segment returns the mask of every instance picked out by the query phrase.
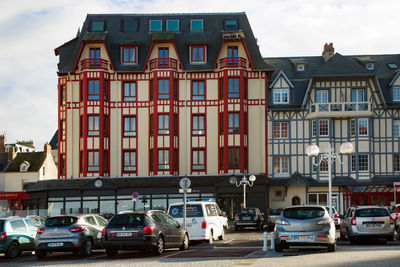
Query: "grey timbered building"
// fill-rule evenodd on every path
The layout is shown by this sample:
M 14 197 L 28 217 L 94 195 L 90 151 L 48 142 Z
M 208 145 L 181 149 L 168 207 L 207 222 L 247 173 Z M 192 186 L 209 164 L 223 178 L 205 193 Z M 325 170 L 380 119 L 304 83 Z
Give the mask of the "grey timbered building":
M 302 57 L 265 58 L 265 62 L 277 69 L 268 82 L 267 97 L 267 153 L 268 161 L 267 172 L 271 182 L 269 202 L 271 207 L 278 208 L 293 204 L 327 204 L 328 184 L 328 166 L 324 162 L 316 168 L 312 163 L 312 159 L 307 156 L 306 149 L 309 144 L 318 144 L 321 152 L 325 151 L 329 143 L 337 152 L 342 143 L 349 142 L 354 145 L 354 152 L 348 156 L 341 156 L 341 162 L 335 162 L 332 168 L 333 204 L 342 212 L 347 206 L 374 204 L 389 205 L 395 201 L 394 186 L 396 182 L 400 182 L 400 142 L 400 80 L 399 75 L 400 55 L 368 55 L 344 56 L 335 52 L 332 44 L 325 44 L 322 56 Z

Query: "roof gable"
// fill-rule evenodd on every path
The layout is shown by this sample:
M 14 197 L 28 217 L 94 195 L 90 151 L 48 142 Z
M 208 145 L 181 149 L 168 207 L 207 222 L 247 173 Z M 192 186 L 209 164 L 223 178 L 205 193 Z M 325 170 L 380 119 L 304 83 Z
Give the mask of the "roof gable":
M 371 73 L 358 63 L 355 59 L 351 58 L 345 57 L 338 53 L 336 53 L 333 57 L 329 59 L 326 63 L 313 74 L 313 76 L 345 76 L 366 75 L 371 75 Z
M 16 157 L 13 159 L 5 170 L 5 172 L 20 172 L 20 167 L 22 163 L 27 162 L 30 164 L 29 168 L 26 172 L 38 172 L 43 165 L 44 162 L 46 158 L 46 154 L 43 152 L 24 152 L 22 153 L 17 153 Z
M 286 75 L 281 69 L 275 78 L 272 82 L 270 86 L 270 88 L 271 88 L 275 87 L 276 83 L 280 80 L 278 79 L 284 79 L 286 81 L 290 88 L 294 88 L 294 86 L 287 76 Z

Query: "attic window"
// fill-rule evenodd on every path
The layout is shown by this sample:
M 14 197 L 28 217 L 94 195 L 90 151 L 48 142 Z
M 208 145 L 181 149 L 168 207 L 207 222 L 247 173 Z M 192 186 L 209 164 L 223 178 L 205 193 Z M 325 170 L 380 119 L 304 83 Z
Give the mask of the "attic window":
M 30 166 L 30 163 L 27 161 L 23 161 L 20 166 L 20 172 L 27 172 Z
M 374 70 L 374 63 L 367 63 L 366 66 L 367 69 L 370 70 Z
M 393 63 L 388 63 L 387 65 L 389 69 L 397 69 L 398 68 L 397 64 Z
M 305 69 L 305 65 L 303 64 L 297 64 L 296 68 L 298 72 L 299 71 L 304 71 Z
M 170 31 L 179 31 L 179 20 L 167 20 L 167 29 L 165 30 Z
M 103 32 L 104 30 L 104 21 L 92 21 L 91 24 L 91 31 L 94 32 Z
M 194 19 L 190 21 L 190 30 L 193 31 L 203 31 L 203 20 L 201 19 Z
M 150 20 L 149 23 L 149 31 L 162 31 L 162 20 Z
M 137 30 L 137 21 L 135 20 L 131 21 L 125 21 L 124 24 L 124 32 L 136 32 Z
M 237 30 L 237 21 L 235 20 L 225 20 L 225 31 L 233 31 Z

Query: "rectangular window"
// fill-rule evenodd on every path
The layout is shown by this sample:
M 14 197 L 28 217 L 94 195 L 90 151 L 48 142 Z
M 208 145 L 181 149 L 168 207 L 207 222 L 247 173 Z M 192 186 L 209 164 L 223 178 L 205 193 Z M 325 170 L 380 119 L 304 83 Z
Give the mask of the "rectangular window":
M 395 167 L 393 167 L 395 172 L 400 172 L 400 154 L 394 154 L 394 159 L 393 166 Z
M 239 113 L 229 113 L 228 116 L 228 133 L 239 133 Z
M 66 134 L 66 127 L 65 122 L 66 124 L 65 120 L 61 120 L 60 125 L 61 131 L 60 131 L 61 133 L 60 138 L 61 140 L 65 140 Z
M 61 154 L 60 157 L 60 161 L 59 159 L 60 165 L 60 175 L 65 175 L 65 154 Z
M 161 170 L 168 170 L 169 168 L 169 151 L 167 150 L 162 149 L 158 150 L 158 169 Z
M 351 164 L 352 162 L 351 168 L 352 172 L 353 172 L 357 171 L 357 162 L 358 164 L 358 171 L 360 172 L 367 172 L 369 169 L 369 156 L 365 154 L 360 154 L 362 155 L 351 155 Z
M 94 32 L 100 32 L 104 31 L 104 21 L 92 21 L 91 24 L 91 31 Z
M 103 154 L 103 170 L 104 172 L 108 172 L 109 170 L 108 165 L 109 167 L 108 161 L 109 163 L 108 150 L 105 150 Z
M 400 101 L 400 87 L 393 87 L 392 91 L 393 95 L 393 101 Z
M 60 105 L 65 105 L 66 98 L 65 95 L 65 87 L 66 86 L 62 85 L 60 87 Z
M 135 46 L 122 46 L 122 63 L 129 63 L 133 64 L 137 63 L 137 47 Z
M 109 125 L 108 117 L 109 116 L 105 115 L 102 117 L 104 118 L 103 127 L 103 131 L 104 137 L 109 137 L 109 130 L 108 123 Z
M 90 48 L 89 53 L 89 57 L 90 61 L 89 63 L 91 67 L 96 67 L 100 66 L 101 62 L 100 61 L 101 58 L 100 53 L 100 48 Z
M 223 170 L 224 168 L 224 150 L 225 149 L 221 148 L 219 150 L 219 160 L 220 170 Z
M 203 170 L 205 169 L 204 150 L 193 150 L 192 155 L 192 169 L 195 170 Z
M 367 136 L 368 134 L 368 119 L 358 119 L 358 135 L 361 136 Z
M 205 61 L 205 45 L 192 45 L 191 48 L 191 62 L 194 63 L 204 63 Z
M 201 19 L 193 19 L 191 20 L 190 21 L 190 30 L 193 31 L 203 31 L 203 20 Z
M 92 172 L 99 171 L 99 152 L 97 151 L 88 151 L 88 172 Z
M 317 134 L 317 122 L 318 121 L 314 120 L 312 122 L 312 135 L 314 138 Z
M 132 137 L 130 136 L 136 136 L 136 117 L 132 116 L 128 116 L 130 117 L 124 117 L 124 132 L 123 130 L 124 136 Z
M 204 87 L 205 81 L 203 80 L 193 80 L 192 83 L 192 100 L 204 100 L 205 98 L 205 94 Z
M 179 31 L 179 20 L 167 20 L 167 29 L 165 30 L 170 31 Z
M 225 31 L 236 31 L 237 29 L 237 21 L 235 20 L 225 20 Z
M 273 159 L 274 173 L 279 174 L 285 174 L 289 173 L 289 157 L 285 156 L 281 156 L 283 157 L 274 157 Z
M 350 134 L 351 136 L 355 136 L 356 134 L 356 121 L 355 119 L 351 119 L 350 122 Z
M 149 31 L 162 31 L 162 20 L 150 20 L 149 23 Z
M 328 103 L 328 90 L 316 90 L 315 101 L 317 103 Z
M 228 98 L 239 98 L 239 78 L 229 78 L 228 81 Z
M 203 115 L 193 115 L 192 120 L 192 135 L 204 135 L 205 133 L 205 116 Z
M 276 138 L 288 138 L 288 122 L 273 122 L 273 137 Z
M 240 167 L 240 157 L 239 148 L 228 148 L 228 169 L 239 169 Z
M 123 161 L 124 163 L 123 168 L 124 172 L 132 172 L 136 171 L 136 151 L 124 151 L 123 157 Z
M 394 120 L 393 123 L 393 137 L 400 137 L 400 120 Z
M 166 135 L 169 134 L 169 115 L 167 114 L 162 114 L 158 115 L 158 134 L 162 135 Z
M 99 116 L 88 116 L 88 136 L 99 136 Z
M 104 100 L 107 101 L 109 100 L 109 82 L 108 80 L 104 80 L 103 92 Z
M 222 134 L 224 133 L 224 115 L 222 112 L 219 116 L 219 123 L 220 123 L 219 127 L 220 125 L 219 129 L 219 133 Z
M 169 97 L 169 80 L 167 79 L 159 79 L 158 82 L 158 99 L 168 99 Z
M 127 32 L 136 32 L 137 30 L 137 21 L 135 20 L 131 20 L 133 21 L 124 21 L 124 31 Z
M 99 80 L 88 80 L 88 100 L 98 100 L 100 99 L 99 92 Z
M 325 119 L 323 120 L 319 120 L 319 135 L 322 136 L 329 136 L 329 120 L 325 120 Z
M 124 82 L 123 84 L 124 88 L 123 95 L 123 100 L 126 101 L 136 101 L 136 82 Z
M 276 104 L 288 104 L 289 102 L 289 89 L 274 89 L 273 92 L 273 103 Z
M 328 172 L 328 162 L 324 160 L 323 160 L 319 166 L 320 172 Z
M 362 102 L 366 101 L 366 98 L 365 89 L 362 89 L 358 88 L 356 89 L 352 89 L 351 92 L 351 102 Z

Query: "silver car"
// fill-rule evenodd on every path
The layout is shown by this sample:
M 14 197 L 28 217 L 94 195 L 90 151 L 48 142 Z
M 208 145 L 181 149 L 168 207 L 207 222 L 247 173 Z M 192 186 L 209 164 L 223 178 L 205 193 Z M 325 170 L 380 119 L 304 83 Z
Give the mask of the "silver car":
M 388 240 L 393 240 L 393 238 L 395 227 L 395 223 L 393 219 L 390 215 L 388 211 L 385 207 L 377 206 L 361 206 L 359 207 L 350 207 L 347 211 L 340 225 L 340 238 L 343 240 L 347 238 L 351 243 L 355 243 L 356 239 L 363 237 L 366 238 L 385 238 Z
M 293 206 L 285 208 L 275 223 L 275 231 L 274 229 L 275 236 L 274 240 L 275 244 L 275 249 L 277 252 L 281 252 L 285 249 L 291 246 L 326 246 L 329 252 L 333 252 L 336 251 L 335 227 L 333 219 L 330 217 L 328 212 L 325 207 L 311 205 L 309 206 Z
M 38 230 L 35 242 L 35 254 L 39 259 L 47 256 L 48 252 L 72 252 L 79 253 L 85 256 L 89 256 L 92 252 L 92 248 L 101 248 L 101 241 L 102 231 L 108 221 L 99 215 L 87 214 L 82 215 L 67 215 L 51 217 L 47 219 L 43 227 Z

